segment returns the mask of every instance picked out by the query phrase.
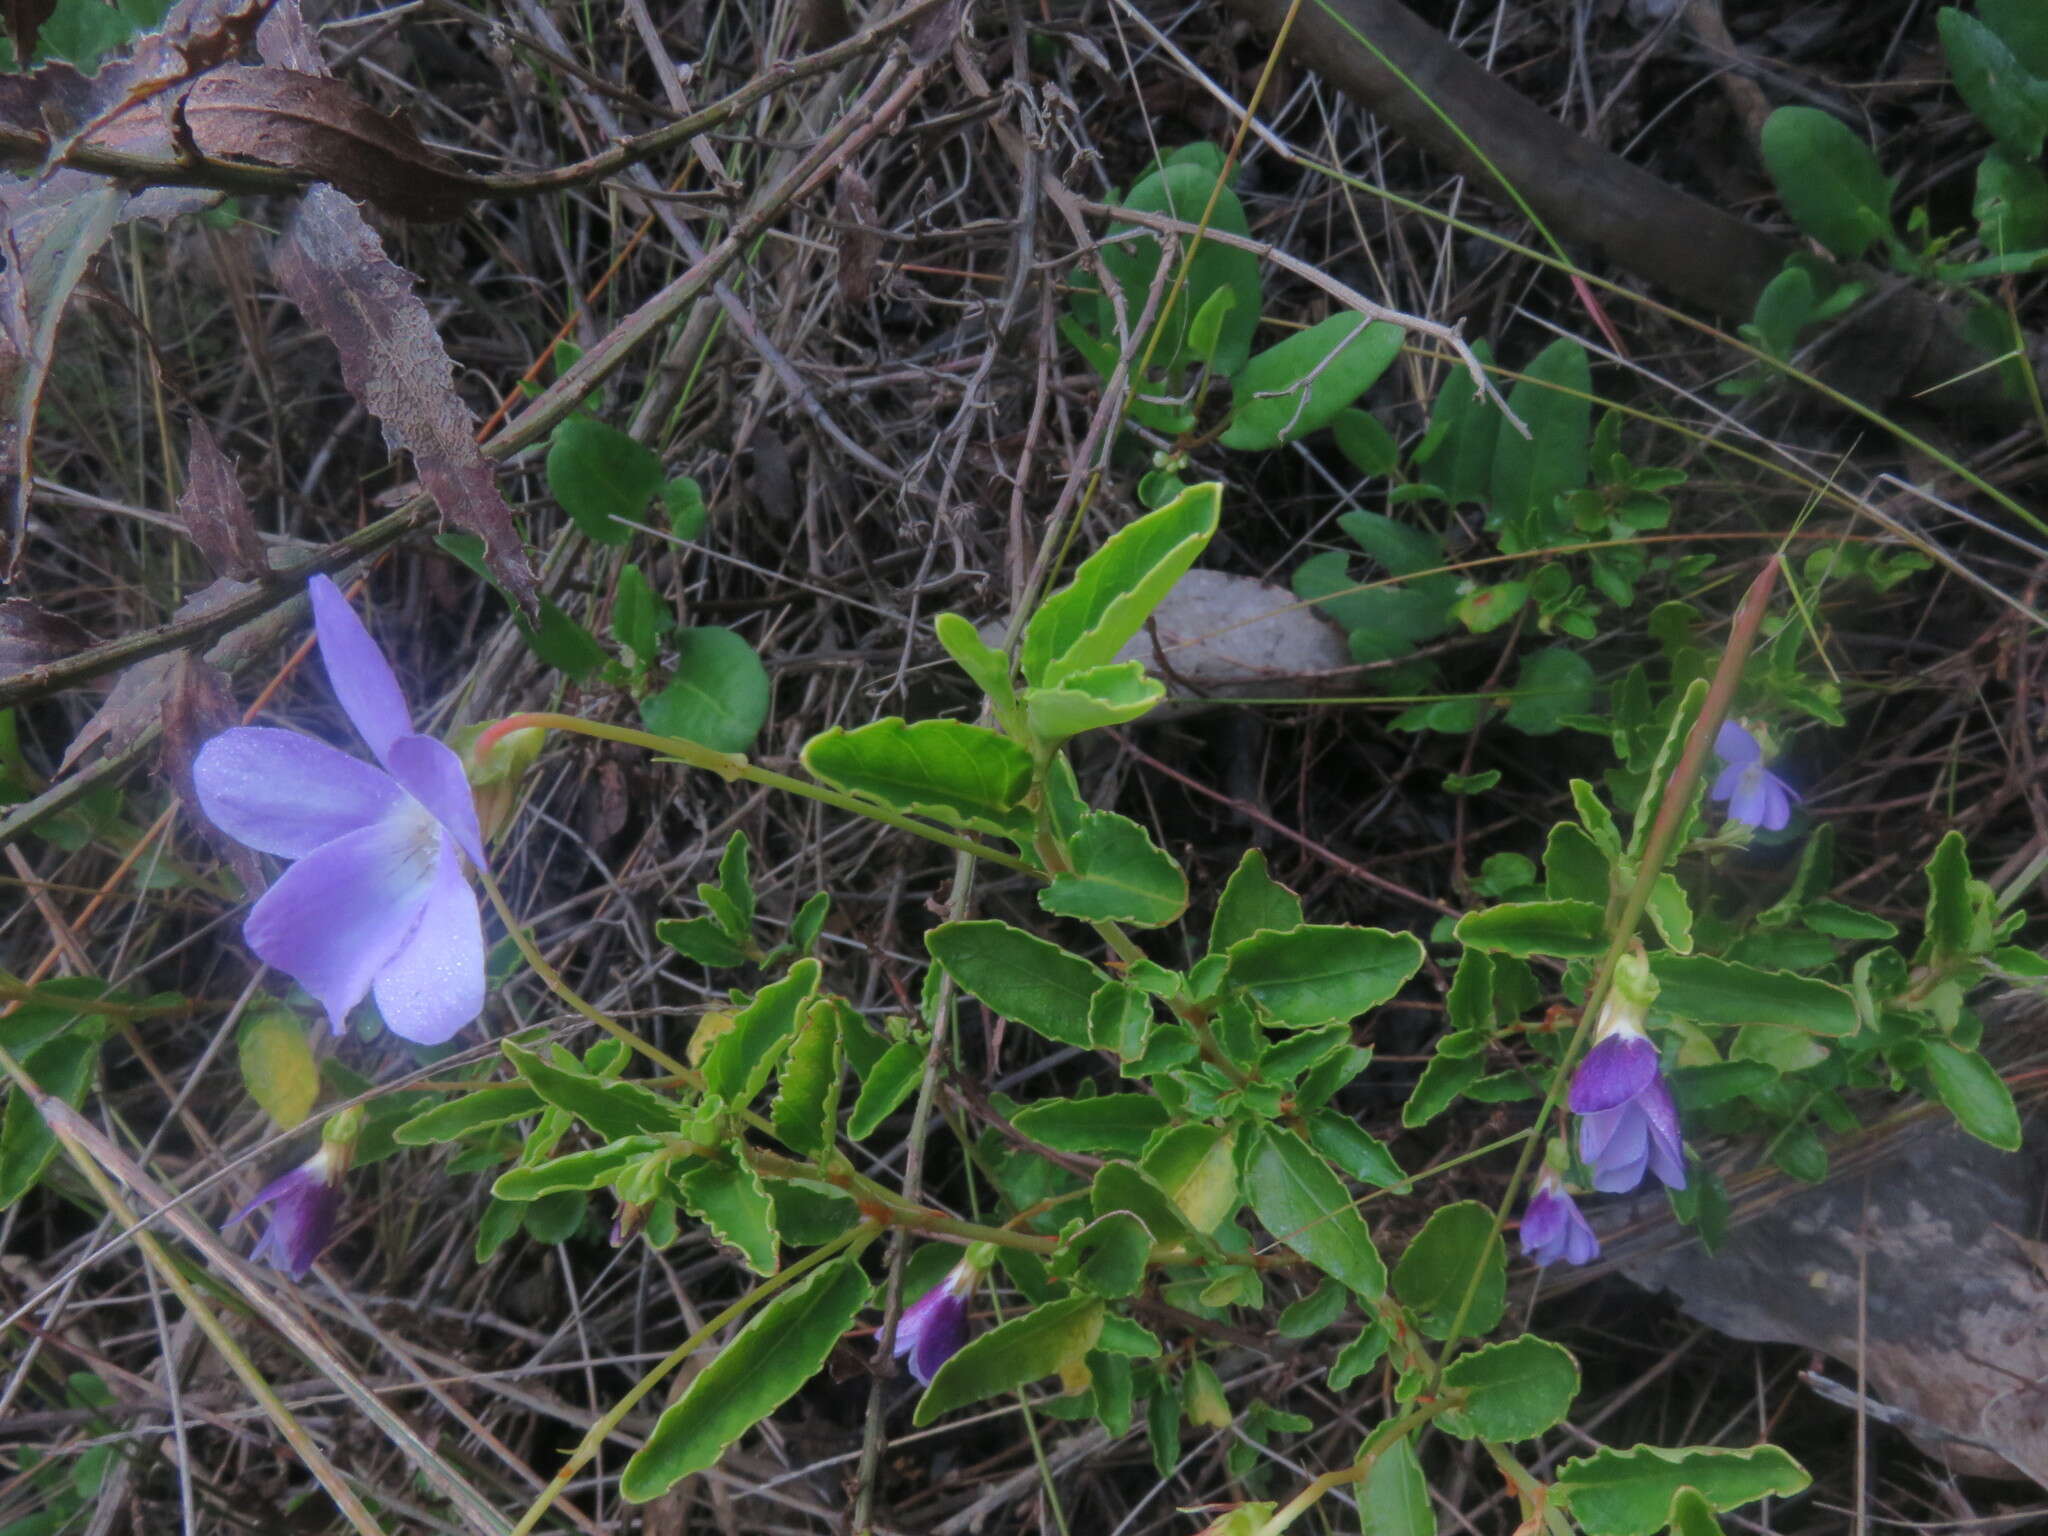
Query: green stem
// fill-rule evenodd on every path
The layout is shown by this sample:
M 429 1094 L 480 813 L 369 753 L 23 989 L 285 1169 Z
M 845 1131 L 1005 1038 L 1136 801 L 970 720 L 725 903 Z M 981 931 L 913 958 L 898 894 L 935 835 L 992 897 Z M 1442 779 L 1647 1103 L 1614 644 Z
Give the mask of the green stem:
M 1380 1425 L 1368 1438 L 1358 1458 L 1351 1466 L 1322 1474 L 1313 1480 L 1257 1529 L 1253 1536 L 1279 1536 L 1323 1497 L 1335 1488 L 1360 1482 L 1369 1476 L 1381 1457 L 1449 1406 L 1442 1403 L 1429 1403 L 1414 1408 L 1401 1417 Z
M 721 776 L 787 792 L 891 826 L 937 844 L 1021 873 L 1040 874 L 1031 863 L 986 844 L 916 821 L 879 802 L 851 795 L 753 765 L 744 755 L 719 752 L 696 743 L 552 712 L 537 712 L 509 716 L 481 735 L 475 749 L 480 755 L 503 734 L 522 728 L 556 729 L 640 747 Z

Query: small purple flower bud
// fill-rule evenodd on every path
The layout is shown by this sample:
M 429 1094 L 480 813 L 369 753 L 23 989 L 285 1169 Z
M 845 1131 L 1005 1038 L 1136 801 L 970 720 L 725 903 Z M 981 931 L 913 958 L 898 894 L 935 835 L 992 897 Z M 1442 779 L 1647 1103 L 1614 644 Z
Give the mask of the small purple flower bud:
M 1792 804 L 1800 798 L 1784 781 L 1764 768 L 1764 747 L 1748 729 L 1733 719 L 1724 720 L 1716 737 L 1715 749 L 1726 765 L 1710 787 L 1709 798 L 1716 803 L 1727 803 L 1729 822 L 1751 825 L 1769 831 L 1780 831 L 1789 823 Z
M 896 1357 L 908 1356 L 912 1376 L 922 1385 L 929 1385 L 939 1367 L 963 1346 L 967 1333 L 967 1299 L 979 1277 L 980 1270 L 964 1261 L 902 1313 L 896 1332 L 893 1352 Z
M 1555 1172 L 1546 1166 L 1538 1176 L 1537 1188 L 1529 1200 L 1521 1223 L 1520 1236 L 1524 1252 L 1540 1268 L 1562 1259 L 1574 1265 L 1592 1262 L 1600 1253 L 1598 1238 Z
M 341 1201 L 340 1185 L 348 1163 L 346 1149 L 325 1140 L 319 1150 L 305 1162 L 270 1182 L 246 1205 L 222 1225 L 224 1232 L 265 1206 L 269 1208 L 269 1226 L 250 1253 L 251 1262 L 267 1262 L 301 1281 L 333 1238 Z

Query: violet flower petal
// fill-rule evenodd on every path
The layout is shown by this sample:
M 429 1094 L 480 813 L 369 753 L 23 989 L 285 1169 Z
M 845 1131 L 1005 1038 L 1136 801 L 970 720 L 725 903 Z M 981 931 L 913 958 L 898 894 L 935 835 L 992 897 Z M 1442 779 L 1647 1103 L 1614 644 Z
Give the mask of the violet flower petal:
M 1569 1106 L 1576 1113 L 1583 1115 L 1609 1110 L 1630 1100 L 1658 1076 L 1658 1054 L 1654 1043 L 1639 1035 L 1613 1034 L 1595 1044 L 1578 1067 L 1569 1090 Z
M 373 985 L 378 1007 L 392 1033 L 417 1043 L 433 1045 L 445 1042 L 481 1014 L 485 1000 L 485 952 L 478 901 L 462 874 L 452 845 L 443 843 L 433 884 L 414 930 L 375 977 Z
M 486 865 L 474 794 L 458 755 L 442 741 L 423 735 L 407 735 L 392 743 L 386 762 L 396 782 L 431 812 L 478 868 Z
M 1524 1253 L 1541 1268 L 1561 1259 L 1573 1264 L 1586 1264 L 1599 1256 L 1598 1238 L 1568 1192 L 1554 1185 L 1538 1189 L 1528 1202 L 1520 1229 Z
M 316 1159 L 293 1169 L 272 1182 L 222 1226 L 225 1231 L 260 1208 L 269 1207 L 268 1227 L 251 1250 L 251 1262 L 267 1262 L 301 1280 L 331 1241 L 340 1205 L 340 1189 L 326 1178 Z
M 1648 1136 L 1648 1169 L 1666 1186 L 1673 1189 L 1685 1189 L 1687 1181 L 1682 1138 L 1675 1106 L 1668 1085 L 1660 1078 L 1636 1100 L 1642 1111 Z
M 227 730 L 207 741 L 192 763 L 194 784 L 203 812 L 224 833 L 249 847 L 285 858 L 301 858 L 332 839 L 377 822 L 402 800 L 402 792 L 389 776 L 321 741 L 277 728 L 240 727 Z
M 377 823 L 329 842 L 294 864 L 250 910 L 243 935 L 258 959 L 292 977 L 325 1007 L 335 1033 L 341 1032 L 347 1014 L 367 993 L 374 977 L 391 961 L 417 924 L 437 873 L 439 828 L 422 808 L 406 806 Z
M 1732 764 L 1723 768 L 1710 786 L 1708 797 L 1712 803 L 1726 803 L 1732 801 L 1742 790 L 1752 765 Z
M 892 1353 L 898 1357 L 908 1356 L 912 1376 L 921 1384 L 928 1386 L 939 1367 L 962 1347 L 967 1331 L 967 1306 L 954 1277 L 950 1275 L 904 1310 L 900 1317 Z
M 412 733 L 411 717 L 402 692 L 385 657 L 338 587 L 325 575 L 315 575 L 307 583 L 313 607 L 320 654 L 331 685 L 343 709 L 379 762 L 389 766 L 388 752 L 394 740 Z
M 1753 734 L 1733 719 L 1724 719 L 1717 732 L 1714 751 L 1727 763 L 1739 766 L 1759 762 L 1762 756 L 1762 747 Z

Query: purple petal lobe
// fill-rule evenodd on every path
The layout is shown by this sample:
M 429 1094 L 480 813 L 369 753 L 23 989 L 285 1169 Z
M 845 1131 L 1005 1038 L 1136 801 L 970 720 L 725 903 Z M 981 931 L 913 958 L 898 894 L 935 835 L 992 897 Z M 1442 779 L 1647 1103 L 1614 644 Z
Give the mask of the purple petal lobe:
M 443 844 L 434 883 L 413 932 L 373 980 L 377 1005 L 392 1033 L 419 1044 L 441 1044 L 480 1015 L 485 1001 L 485 954 L 477 899 L 462 874 L 452 844 Z
M 1630 1100 L 1657 1076 L 1658 1056 L 1654 1044 L 1643 1037 L 1616 1034 L 1598 1042 L 1587 1055 L 1574 1076 L 1569 1093 L 1570 1109 L 1583 1116 L 1611 1109 Z
M 411 935 L 434 882 L 441 841 L 438 825 L 417 806 L 403 805 L 386 818 L 321 846 L 292 866 L 249 912 L 244 937 L 260 960 L 293 978 L 323 1005 L 337 1034 L 350 1010 L 367 994 L 372 980 Z
M 332 839 L 377 822 L 399 802 L 402 792 L 388 775 L 318 740 L 276 728 L 242 727 L 228 730 L 208 740 L 193 762 L 194 784 L 203 809 L 216 826 L 236 840 L 259 851 L 287 858 L 301 858 Z
M 443 742 L 425 735 L 406 735 L 390 746 L 387 761 L 392 777 L 432 813 L 477 867 L 486 865 L 473 793 L 458 755 Z
M 1755 824 L 1764 830 L 1775 831 L 1783 830 L 1789 823 L 1791 811 L 1791 795 L 1785 785 L 1773 775 L 1765 772 L 1760 792 L 1759 816 Z
M 400 687 L 380 649 L 337 586 L 323 574 L 308 581 L 321 657 L 332 687 L 346 714 L 379 761 L 387 764 L 391 742 L 412 732 L 411 717 Z
M 1734 764 L 1723 768 L 1714 780 L 1709 790 L 1709 800 L 1715 803 L 1725 803 L 1731 801 L 1741 791 L 1748 768 L 1742 764 Z
M 1759 761 L 1762 756 L 1762 746 L 1749 731 L 1733 719 L 1724 719 L 1717 733 L 1714 750 L 1723 760 L 1733 765 L 1745 765 Z

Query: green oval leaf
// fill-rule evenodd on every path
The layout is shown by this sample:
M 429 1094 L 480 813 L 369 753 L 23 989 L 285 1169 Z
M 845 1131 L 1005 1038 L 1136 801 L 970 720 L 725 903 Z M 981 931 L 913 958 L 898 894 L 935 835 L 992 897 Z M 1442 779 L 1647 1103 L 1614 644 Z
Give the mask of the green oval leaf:
M 1112 812 L 1090 812 L 1065 845 L 1073 869 L 1058 875 L 1039 894 L 1040 905 L 1048 912 L 1087 921 L 1114 921 L 1141 927 L 1159 927 L 1178 919 L 1188 902 L 1188 881 L 1177 863 L 1155 844 L 1140 823 Z
M 1490 1209 L 1476 1201 L 1463 1201 L 1437 1210 L 1405 1250 L 1393 1275 L 1395 1294 L 1415 1313 L 1419 1329 L 1430 1338 L 1470 1337 L 1483 1336 L 1499 1323 L 1505 1308 L 1505 1252 Z
M 1060 1043 L 1087 1048 L 1091 1045 L 1088 1024 L 1091 998 L 1110 979 L 1086 960 L 998 920 L 945 923 L 926 934 L 927 949 L 963 989 L 1000 1015 Z
M 1319 1269 L 1369 1300 L 1381 1296 L 1386 1286 L 1386 1269 L 1348 1192 L 1328 1164 L 1294 1132 L 1278 1125 L 1261 1126 L 1246 1166 L 1247 1192 L 1252 1208 L 1269 1232 Z
M 968 1343 L 942 1365 L 916 1407 L 913 1423 L 921 1427 L 952 1409 L 1018 1388 L 1078 1363 L 1101 1334 L 1105 1315 L 1104 1302 L 1092 1296 L 1074 1296 L 1046 1303 Z
M 1800 228 L 1839 258 L 1854 260 L 1889 231 L 1892 187 L 1873 153 L 1860 137 L 1829 113 L 1810 107 L 1788 106 L 1771 113 L 1761 133 L 1761 148 L 1767 170 L 1789 215 Z
M 311 1110 L 319 1092 L 319 1069 L 307 1040 L 305 1027 L 293 1013 L 283 1008 L 266 1008 L 247 1015 L 238 1033 L 238 1058 L 244 1082 L 252 1096 L 279 1128 L 288 1130 L 300 1124 Z
M 1536 1437 L 1563 1421 L 1579 1388 L 1579 1372 L 1573 1356 L 1562 1347 L 1530 1334 L 1477 1349 L 1458 1357 L 1444 1372 L 1444 1386 L 1468 1393 L 1465 1405 L 1443 1421 L 1454 1433 L 1502 1443 Z
M 1939 1096 L 1966 1132 L 2004 1151 L 2018 1151 L 2022 1141 L 2021 1126 L 2010 1089 L 1998 1072 L 1977 1052 L 1962 1050 L 1942 1040 L 1924 1039 L 1926 1068 Z
M 741 636 L 726 628 L 709 626 L 679 629 L 674 636 L 675 655 L 669 682 L 660 692 L 641 701 L 641 716 L 648 730 L 658 734 L 683 738 L 717 751 L 737 753 L 749 750 L 767 717 L 771 693 L 770 679 L 757 653 Z
M 1788 1454 L 1773 1445 L 1742 1449 L 1634 1447 L 1628 1450 L 1603 1449 L 1591 1456 L 1570 1459 L 1558 1471 L 1555 1486 L 1588 1536 L 1650 1536 L 1667 1525 L 1673 1500 L 1681 1488 L 1693 1487 L 1714 1511 L 1725 1511 L 1767 1496 L 1795 1494 L 1807 1486 L 1811 1478 Z
M 1571 958 L 1600 956 L 1607 947 L 1604 906 L 1589 901 L 1563 900 L 1555 901 L 1506 903 L 1461 917 L 1455 927 L 1453 936 L 1470 948 L 1524 958 L 1541 955 Z
M 626 434 L 581 413 L 563 421 L 554 431 L 546 461 L 546 474 L 551 494 L 584 534 L 601 543 L 615 546 L 627 543 L 634 531 L 619 520 L 644 521 L 651 501 L 662 490 L 664 477 L 659 457 Z
M 1421 966 L 1425 953 L 1414 935 L 1339 925 L 1304 925 L 1287 932 L 1261 931 L 1229 947 L 1229 983 L 1246 988 L 1279 1023 L 1300 1026 L 1347 1021 L 1394 996 Z
M 810 740 L 801 755 L 806 769 L 824 782 L 879 799 L 900 810 L 933 816 L 962 827 L 1008 835 L 1028 835 L 1028 814 L 1021 806 L 1031 782 L 1031 757 L 1021 745 L 989 729 L 954 720 L 930 719 L 908 724 L 899 717 L 886 717 L 849 731 L 834 726 Z
M 1218 440 L 1226 447 L 1250 450 L 1275 448 L 1326 426 L 1386 372 L 1400 352 L 1406 332 L 1399 326 L 1346 311 L 1332 316 L 1254 356 L 1234 378 L 1231 422 Z
M 820 1367 L 870 1296 L 870 1286 L 854 1259 L 844 1257 L 767 1303 L 705 1367 L 677 1401 L 663 1413 L 647 1441 L 628 1463 L 620 1479 L 620 1493 L 631 1502 L 644 1503 L 662 1494 L 683 1478 L 713 1465 L 728 1445 L 790 1398 Z
M 1651 970 L 1660 986 L 1656 1006 L 1677 1016 L 1704 1023 L 1728 1025 L 1763 1023 L 1833 1037 L 1852 1035 L 1859 1025 L 1853 996 L 1847 989 L 1810 977 L 1754 967 L 1709 956 L 1660 953 L 1651 955 Z

